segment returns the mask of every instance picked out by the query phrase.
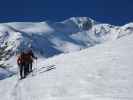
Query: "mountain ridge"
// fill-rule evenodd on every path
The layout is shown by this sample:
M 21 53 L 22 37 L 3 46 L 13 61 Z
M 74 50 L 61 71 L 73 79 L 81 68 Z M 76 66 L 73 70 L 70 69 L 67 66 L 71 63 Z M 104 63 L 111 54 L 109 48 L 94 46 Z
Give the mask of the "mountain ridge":
M 123 36 L 128 35 L 133 33 L 133 23 L 130 23 L 123 26 L 116 26 L 95 21 L 93 19 L 86 17 L 74 17 L 70 18 L 65 20 L 66 21 L 56 22 L 49 21 L 39 22 L 18 22 L 4 23 L 0 24 L 0 47 L 2 48 L 6 46 L 8 46 L 7 47 L 4 52 L 10 52 L 8 53 L 12 56 L 8 56 L 9 59 L 18 52 L 19 52 L 28 48 L 29 44 L 32 48 L 37 54 L 42 56 L 46 58 L 51 57 L 55 55 L 63 53 L 67 53 L 77 51 L 93 46 L 97 44 L 103 43 L 107 41 L 112 41 L 122 37 Z M 4 59 L 2 62 L 5 61 Z

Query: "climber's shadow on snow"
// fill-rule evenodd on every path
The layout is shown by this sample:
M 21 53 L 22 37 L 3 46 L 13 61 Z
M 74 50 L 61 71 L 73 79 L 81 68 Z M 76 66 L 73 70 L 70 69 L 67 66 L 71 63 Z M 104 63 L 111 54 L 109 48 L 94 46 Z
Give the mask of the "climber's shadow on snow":
M 41 68 L 36 71 L 39 73 L 39 74 L 50 71 L 56 69 L 55 65 L 51 65 L 49 66 L 41 67 Z
M 39 72 L 39 74 L 52 70 L 56 69 L 56 67 L 50 67 L 52 68 L 47 68 L 47 69 Z

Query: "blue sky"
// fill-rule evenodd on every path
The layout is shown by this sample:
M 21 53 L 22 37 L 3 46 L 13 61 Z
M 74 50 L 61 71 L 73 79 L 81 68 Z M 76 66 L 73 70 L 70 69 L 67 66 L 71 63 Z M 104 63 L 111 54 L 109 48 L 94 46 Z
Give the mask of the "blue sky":
M 0 22 L 25 21 L 41 21 L 48 20 L 57 21 L 61 21 L 70 17 L 77 16 L 83 16 L 90 17 L 97 21 L 109 23 L 117 25 L 122 25 L 133 21 L 133 0 L 2 0 L 0 4 Z

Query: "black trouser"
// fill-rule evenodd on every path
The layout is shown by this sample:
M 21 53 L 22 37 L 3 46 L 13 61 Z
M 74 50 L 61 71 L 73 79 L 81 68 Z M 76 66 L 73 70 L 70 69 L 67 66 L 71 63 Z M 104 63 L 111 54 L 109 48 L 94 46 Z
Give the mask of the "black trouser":
M 29 74 L 29 64 L 27 62 L 25 65 L 25 70 L 24 68 L 25 72 L 25 76 Z
M 29 72 L 32 72 L 32 63 L 33 62 L 29 63 Z
M 25 78 L 31 71 L 32 73 L 32 63 L 22 63 L 24 64 L 20 64 L 19 67 L 20 74 L 20 78 Z
M 25 64 L 20 64 L 19 67 L 20 74 L 20 78 L 24 78 L 25 76 Z
M 32 63 L 29 63 L 29 62 L 25 64 L 25 69 L 24 67 L 25 73 L 25 75 L 28 75 L 31 71 L 32 73 Z
M 19 65 L 20 67 L 20 78 L 24 78 L 28 75 L 29 71 L 29 64 L 28 63 L 24 63 Z

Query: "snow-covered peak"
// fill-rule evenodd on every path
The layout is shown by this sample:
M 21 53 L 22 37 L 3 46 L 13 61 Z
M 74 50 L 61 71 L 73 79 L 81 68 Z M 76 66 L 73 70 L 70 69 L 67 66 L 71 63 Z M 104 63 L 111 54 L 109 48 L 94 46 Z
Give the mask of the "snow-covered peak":
M 77 26 L 79 28 L 84 29 L 86 23 L 87 25 L 88 23 L 88 29 L 89 29 L 94 25 L 97 23 L 97 22 L 92 19 L 88 17 L 72 17 L 62 22 L 68 25 L 76 24 L 74 25 Z
M 88 22 L 92 23 L 93 25 L 95 22 L 97 22 L 92 19 L 88 17 L 72 17 L 64 21 L 64 24 L 66 21 L 66 23 L 70 21 L 72 21 L 76 23 L 77 24 Z
M 123 26 L 121 27 L 126 30 L 129 29 L 133 29 L 133 22 L 131 23 L 129 23 Z

